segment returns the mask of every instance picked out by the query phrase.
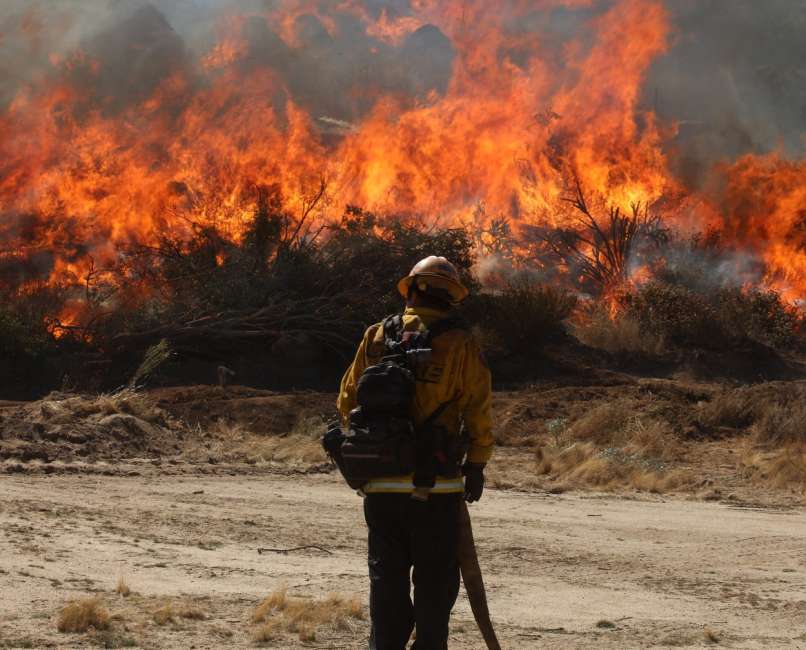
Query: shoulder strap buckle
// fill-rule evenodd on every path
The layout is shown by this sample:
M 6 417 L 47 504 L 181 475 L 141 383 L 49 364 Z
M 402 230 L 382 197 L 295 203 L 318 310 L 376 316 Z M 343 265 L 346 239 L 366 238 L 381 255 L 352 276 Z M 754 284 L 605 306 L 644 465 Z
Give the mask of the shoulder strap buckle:
M 402 314 L 396 314 L 385 318 L 382 325 L 384 336 L 384 356 L 393 356 L 402 354 L 401 343 L 403 338 L 404 326 Z

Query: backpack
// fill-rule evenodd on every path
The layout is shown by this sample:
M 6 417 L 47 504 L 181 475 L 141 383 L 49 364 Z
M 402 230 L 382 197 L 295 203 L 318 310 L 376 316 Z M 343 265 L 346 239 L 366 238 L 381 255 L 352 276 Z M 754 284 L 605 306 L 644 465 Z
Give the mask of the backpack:
M 443 404 L 417 428 L 413 422 L 411 413 L 415 392 L 417 372 L 430 364 L 433 338 L 447 331 L 464 327 L 462 321 L 456 318 L 447 318 L 436 322 L 428 329 L 408 332 L 404 330 L 402 315 L 394 315 L 383 320 L 384 348 L 383 355 L 378 363 L 368 366 L 358 380 L 356 394 L 358 406 L 350 412 L 347 432 L 337 423 L 331 424 L 323 440 L 323 446 L 338 467 L 350 487 L 357 490 L 374 478 L 414 474 L 414 486 L 433 487 L 439 467 L 436 458 L 436 437 L 431 426 L 451 402 Z

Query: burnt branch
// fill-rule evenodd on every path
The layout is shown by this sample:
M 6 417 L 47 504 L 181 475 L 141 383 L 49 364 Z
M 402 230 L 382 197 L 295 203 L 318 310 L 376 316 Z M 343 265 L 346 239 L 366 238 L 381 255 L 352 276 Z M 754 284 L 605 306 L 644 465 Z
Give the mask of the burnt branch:
M 572 269 L 603 292 L 628 280 L 630 263 L 640 242 L 648 242 L 656 247 L 666 241 L 668 235 L 659 216 L 650 213 L 648 205 L 637 203 L 631 204 L 629 213 L 623 212 L 620 207 L 610 207 L 605 218 L 595 216 L 584 193 L 579 178 L 574 178 L 574 196 L 563 199 L 575 208 L 578 214 L 573 227 L 536 231 L 543 248 L 568 268 Z
M 354 331 L 361 324 L 343 319 L 341 311 L 346 296 L 335 294 L 331 296 L 300 300 L 287 296 L 277 296 L 266 306 L 253 310 L 234 310 L 191 316 L 179 322 L 161 325 L 145 330 L 118 334 L 112 340 L 113 347 L 118 351 L 140 348 L 164 340 L 174 349 L 195 356 L 204 356 L 210 352 L 230 352 L 244 346 L 260 343 L 269 345 L 282 337 L 293 337 L 304 336 L 325 348 L 338 352 L 351 346 Z

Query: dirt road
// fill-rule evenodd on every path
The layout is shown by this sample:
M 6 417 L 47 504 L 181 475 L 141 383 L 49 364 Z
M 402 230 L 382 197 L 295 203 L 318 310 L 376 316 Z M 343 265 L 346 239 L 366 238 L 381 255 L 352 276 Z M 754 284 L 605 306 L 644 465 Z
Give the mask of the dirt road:
M 360 500 L 330 476 L 169 476 L 156 473 L 131 477 L 77 476 L 2 476 L 0 484 L 0 647 L 98 647 L 196 648 L 253 647 L 250 615 L 261 598 L 285 582 L 290 595 L 320 597 L 334 592 L 366 598 L 365 542 Z M 706 626 L 722 648 L 806 648 L 806 511 L 766 509 L 660 498 L 640 500 L 584 495 L 542 495 L 490 490 L 472 510 L 493 612 L 506 648 L 629 648 L 708 647 Z M 112 630 L 103 636 L 56 632 L 57 612 L 67 600 L 98 593 L 113 615 Z M 366 621 L 352 621 L 338 628 L 319 631 L 316 640 L 305 643 L 291 636 L 267 644 L 275 648 L 365 648 Z M 482 647 L 463 595 L 455 611 L 451 647 L 467 649 Z M 175 608 L 191 608 L 199 614 L 157 625 L 152 612 L 170 602 Z M 332 554 L 315 549 L 258 555 L 256 547 L 288 548 L 316 544 Z M 114 592 L 121 575 L 133 592 L 127 599 Z

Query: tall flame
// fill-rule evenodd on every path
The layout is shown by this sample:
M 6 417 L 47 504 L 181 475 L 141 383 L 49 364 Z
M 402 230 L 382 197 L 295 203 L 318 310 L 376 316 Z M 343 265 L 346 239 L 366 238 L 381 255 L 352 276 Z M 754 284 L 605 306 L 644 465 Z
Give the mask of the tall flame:
M 689 196 L 670 170 L 666 152 L 676 129 L 640 106 L 640 93 L 650 64 L 665 51 L 673 28 L 666 8 L 660 0 L 618 0 L 603 7 L 595 0 L 511 0 L 507 2 L 412 0 L 409 13 L 370 13 L 361 1 L 288 0 L 265 14 L 229 16 L 221 23 L 219 40 L 189 65 L 169 67 L 158 84 L 119 107 L 98 91 L 108 62 L 81 51 L 50 57 L 52 68 L 46 80 L 21 88 L 0 119 L 0 241 L 17 255 L 51 250 L 50 280 L 83 273 L 90 257 L 103 264 L 114 261 L 119 244 L 150 241 L 161 229 L 183 232 L 189 220 L 213 221 L 237 236 L 254 210 L 258 185 L 278 185 L 286 208 L 299 218 L 323 181 L 328 191 L 313 217 L 324 221 L 338 217 L 345 204 L 356 204 L 383 214 L 424 215 L 445 224 L 468 224 L 478 217 L 480 203 L 487 217 L 505 216 L 517 224 L 564 225 L 573 217 L 564 199 L 572 174 L 590 192 L 615 205 L 656 205 L 681 227 L 716 225 L 736 242 L 757 252 L 767 263 L 769 283 L 801 298 L 806 287 L 806 187 L 803 164 L 774 157 L 746 157 L 721 169 L 727 180 L 722 196 Z M 317 113 L 313 101 L 294 89 L 270 56 L 255 55 L 255 25 L 292 59 L 313 46 L 306 30 L 316 28 L 322 39 L 350 38 L 344 31 L 359 24 L 365 32 L 367 67 L 379 56 L 391 57 L 431 30 L 448 41 L 454 55 L 445 88 L 424 85 L 407 93 L 372 83 L 331 89 L 355 110 L 352 120 Z M 594 7 L 585 29 L 558 47 L 529 26 L 537 10 Z

